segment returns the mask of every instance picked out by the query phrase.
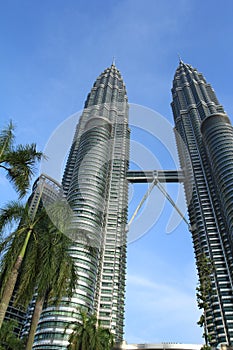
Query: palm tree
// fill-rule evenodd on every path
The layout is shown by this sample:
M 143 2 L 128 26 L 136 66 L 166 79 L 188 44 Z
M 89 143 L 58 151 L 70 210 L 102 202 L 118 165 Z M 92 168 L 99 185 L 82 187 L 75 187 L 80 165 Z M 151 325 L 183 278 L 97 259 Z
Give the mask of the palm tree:
M 105 328 L 101 326 L 99 321 L 97 321 L 97 316 L 93 315 L 88 316 L 86 312 L 80 310 L 81 322 L 74 323 L 73 331 L 69 338 L 69 344 L 66 349 L 73 350 L 111 350 L 114 344 L 114 340 L 113 335 L 110 330 Z
M 0 321 L 3 321 L 7 307 L 12 296 L 17 281 L 17 290 L 15 304 L 20 303 L 26 306 L 30 302 L 35 291 L 35 285 L 37 289 L 36 305 L 34 311 L 26 349 L 31 349 L 35 333 L 36 328 L 45 299 L 50 300 L 56 303 L 60 300 L 62 296 L 71 296 L 75 288 L 76 280 L 76 274 L 74 262 L 68 252 L 71 242 L 69 238 L 55 227 L 44 208 L 40 208 L 35 214 L 30 214 L 30 205 L 23 206 L 16 202 L 10 202 L 5 208 L 0 211 L 0 228 L 4 228 L 9 223 L 21 220 L 18 228 L 1 243 L 0 250 L 4 255 L 1 263 L 0 284 Z M 60 229 L 65 231 L 70 219 L 71 211 L 59 201 L 58 203 L 53 203 L 47 208 L 52 219 Z
M 77 278 L 75 263 L 68 251 L 71 244 L 70 239 L 58 230 L 46 216 L 36 231 L 36 240 L 30 240 L 28 246 L 28 253 L 26 254 L 22 265 L 18 282 L 18 290 L 16 294 L 16 303 L 23 303 L 27 305 L 32 298 L 36 287 L 36 303 L 32 318 L 30 330 L 25 350 L 31 350 L 33 343 L 36 329 L 43 307 L 45 301 L 54 305 L 58 304 L 62 297 L 70 297 L 74 294 Z
M 38 224 L 44 219 L 44 212 L 38 212 L 35 217 L 30 215 L 29 209 L 28 205 L 24 206 L 14 200 L 6 205 L 3 209 L 0 210 L 0 230 L 2 230 L 9 224 L 21 222 L 17 229 L 3 240 L 0 245 L 0 252 L 2 255 L 0 266 L 0 328 L 1 328 L 9 302 L 13 294 L 20 268 L 22 264 L 27 248 L 30 239 L 32 235 L 35 235 Z
M 110 330 L 105 328 L 101 326 L 99 320 L 98 322 L 98 326 L 97 331 L 96 340 L 94 348 L 96 350 L 110 350 L 113 348 L 114 344 L 114 337 Z
M 30 185 L 30 181 L 34 173 L 34 167 L 37 161 L 40 161 L 43 155 L 42 153 L 37 151 L 35 143 L 23 145 L 21 144 L 14 146 L 15 137 L 14 134 L 14 126 L 11 121 L 10 121 L 7 127 L 3 129 L 0 133 L 0 168 L 4 169 L 7 174 L 6 176 L 13 185 L 21 199 L 25 194 Z
M 4 321 L 3 325 L 0 331 L 0 350 L 22 350 L 24 349 L 24 345 L 22 340 L 17 337 L 14 333 L 14 328 L 15 328 L 17 324 L 15 321 L 11 320 L 12 321 Z

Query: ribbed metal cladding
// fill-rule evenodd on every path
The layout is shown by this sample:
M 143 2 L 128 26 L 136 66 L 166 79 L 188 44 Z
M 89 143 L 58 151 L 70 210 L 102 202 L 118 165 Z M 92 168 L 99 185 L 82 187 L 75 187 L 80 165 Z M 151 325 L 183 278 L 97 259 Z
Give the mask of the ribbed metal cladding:
M 218 197 L 221 204 L 221 210 L 226 221 L 228 227 L 229 241 L 232 247 L 233 233 L 233 128 L 227 115 L 218 113 L 219 114 L 213 114 L 204 120 L 201 126 L 201 130 L 203 135 L 203 139 L 208 153 L 208 157 L 211 163 L 211 167 L 214 175 L 213 180 L 215 184 L 215 187 L 218 192 Z
M 174 77 L 172 92 L 173 100 L 171 104 L 174 116 L 177 144 L 181 166 L 186 176 L 184 184 L 189 213 L 190 223 L 198 271 L 199 272 L 198 259 L 203 253 L 215 264 L 211 279 L 213 294 L 209 296 L 209 308 L 207 314 L 207 323 L 208 333 L 211 337 L 211 345 L 215 346 L 221 343 L 232 345 L 233 339 L 233 319 L 232 315 L 233 305 L 233 299 L 232 295 L 233 287 L 232 252 L 231 234 L 232 226 L 232 212 L 233 204 L 231 194 L 233 190 L 232 177 L 232 149 L 233 145 L 232 128 L 222 106 L 220 105 L 211 85 L 207 83 L 203 75 L 191 66 L 180 61 Z M 227 167 L 228 177 L 224 172 Z
M 72 207 L 74 213 L 74 217 L 72 223 L 71 230 L 74 230 L 73 241 L 82 243 L 84 239 L 88 240 L 85 242 L 92 247 L 100 248 L 102 240 L 103 213 L 105 209 L 105 199 L 108 188 L 108 182 L 110 150 L 111 124 L 108 120 L 102 117 L 95 116 L 89 119 L 85 126 L 84 132 L 80 139 L 80 151 L 77 156 L 75 165 L 73 178 L 67 194 L 67 199 Z
M 121 341 L 123 336 L 126 256 L 126 233 L 125 228 L 127 221 L 128 186 L 126 175 L 128 169 L 129 149 L 128 106 L 125 86 L 119 71 L 113 63 L 97 78 L 85 103 L 84 109 L 77 126 L 67 162 L 62 182 L 64 193 L 69 204 L 73 211 L 73 217 L 70 232 L 75 243 L 69 250 L 75 261 L 79 278 L 75 294 L 70 301 L 65 297 L 58 307 L 50 307 L 43 310 L 36 334 L 33 349 L 66 349 L 69 335 L 72 331 L 72 324 L 75 320 L 79 320 L 79 307 L 91 313 L 96 313 L 102 325 L 110 329 L 115 335 L 117 341 Z

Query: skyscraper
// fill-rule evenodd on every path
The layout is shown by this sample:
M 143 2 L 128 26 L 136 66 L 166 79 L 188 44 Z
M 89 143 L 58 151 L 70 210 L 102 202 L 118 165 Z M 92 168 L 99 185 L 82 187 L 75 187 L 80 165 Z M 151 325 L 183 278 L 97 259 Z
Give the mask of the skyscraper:
M 59 307 L 51 306 L 46 308 L 42 313 L 35 338 L 33 349 L 66 349 L 68 336 L 73 331 L 66 327 L 79 318 L 79 308 L 95 313 L 103 326 L 109 328 L 116 336 L 116 341 L 121 341 L 123 336 L 124 314 L 124 301 L 126 258 L 126 232 L 128 195 L 126 173 L 128 168 L 129 150 L 128 105 L 125 86 L 119 71 L 113 63 L 97 79 L 87 98 L 83 112 L 78 123 L 68 158 L 62 182 L 64 195 L 73 212 L 72 219 L 68 234 L 73 238 L 73 245 L 69 250 L 76 262 L 78 277 L 78 282 L 75 294 L 70 301 L 64 297 Z
M 200 257 L 204 254 L 212 263 L 214 268 L 211 277 L 212 293 L 209 297 L 209 306 L 206 317 L 208 333 L 211 337 L 211 345 L 215 346 L 220 343 L 233 345 L 233 248 L 232 243 L 233 235 L 233 130 L 228 117 L 219 103 L 211 86 L 199 72 L 191 66 L 180 61 L 174 77 L 172 91 L 173 100 L 172 105 L 176 131 L 181 136 L 182 142 L 177 138 L 178 151 L 181 165 L 186 174 L 185 189 L 187 200 L 193 241 L 197 264 L 200 274 Z

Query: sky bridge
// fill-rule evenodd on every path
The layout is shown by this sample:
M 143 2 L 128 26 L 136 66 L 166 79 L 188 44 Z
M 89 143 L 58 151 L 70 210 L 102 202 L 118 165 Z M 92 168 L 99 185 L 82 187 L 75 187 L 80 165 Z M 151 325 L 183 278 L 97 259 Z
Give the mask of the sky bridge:
M 156 179 L 158 182 L 162 183 L 166 182 L 171 183 L 176 182 L 174 183 L 184 182 L 184 172 L 181 170 L 153 170 L 145 171 L 131 170 L 127 172 L 127 178 L 128 182 L 133 183 L 143 183 L 152 182 Z
M 132 170 L 127 172 L 127 179 L 129 183 L 151 183 L 150 185 L 133 214 L 130 220 L 129 219 L 128 227 L 131 225 L 145 201 L 149 196 L 155 186 L 160 190 L 160 191 L 167 199 L 189 227 L 189 223 L 184 216 L 184 213 L 178 208 L 176 204 L 161 183 L 180 183 L 184 182 L 185 176 L 183 170 L 160 170 L 142 171 Z

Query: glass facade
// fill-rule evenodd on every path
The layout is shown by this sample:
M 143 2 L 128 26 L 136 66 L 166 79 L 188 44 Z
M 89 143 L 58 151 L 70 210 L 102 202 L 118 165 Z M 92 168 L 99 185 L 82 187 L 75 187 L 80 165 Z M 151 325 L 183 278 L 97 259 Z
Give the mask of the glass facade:
M 219 103 L 212 87 L 206 81 L 202 74 L 191 66 L 180 61 L 174 77 L 172 91 L 173 100 L 172 105 L 177 137 L 177 144 L 181 166 L 186 175 L 185 190 L 188 206 L 192 235 L 198 270 L 200 274 L 199 258 L 204 254 L 212 261 L 214 268 L 211 279 L 213 293 L 209 297 L 209 306 L 206 316 L 208 332 L 211 338 L 211 345 L 215 346 L 221 343 L 232 345 L 233 341 L 233 256 L 232 244 L 233 204 L 233 130 L 228 117 Z
M 64 298 L 58 307 L 49 307 L 44 309 L 37 329 L 33 349 L 66 349 L 69 335 L 72 331 L 72 322 L 79 320 L 79 309 L 96 314 L 102 325 L 110 329 L 115 334 L 117 342 L 123 339 L 125 283 L 126 255 L 126 234 L 128 195 L 128 186 L 126 175 L 128 169 L 129 149 L 128 107 L 125 85 L 117 68 L 112 63 L 97 79 L 85 103 L 84 109 L 77 126 L 64 173 L 62 183 L 64 194 L 73 212 L 73 216 L 69 234 L 73 236 L 73 245 L 69 250 L 75 260 L 78 276 L 76 291 L 71 300 Z

